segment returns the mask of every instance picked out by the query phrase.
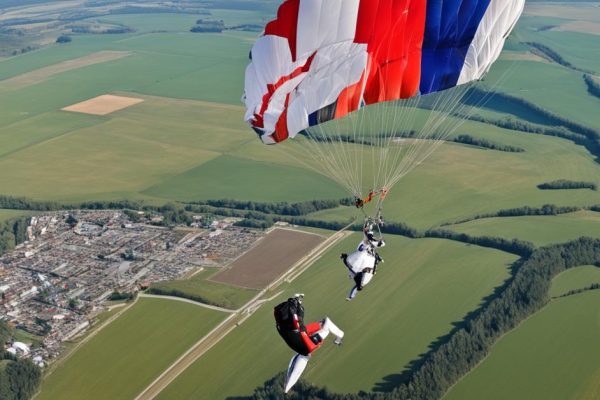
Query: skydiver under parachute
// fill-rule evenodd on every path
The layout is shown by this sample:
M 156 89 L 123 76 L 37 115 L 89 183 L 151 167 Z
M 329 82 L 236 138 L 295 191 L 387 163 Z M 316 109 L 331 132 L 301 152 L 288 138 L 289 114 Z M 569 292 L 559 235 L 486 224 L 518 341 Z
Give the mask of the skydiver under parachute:
M 377 252 L 376 249 L 385 246 L 385 242 L 382 237 L 375 238 L 373 229 L 375 224 L 368 218 L 367 218 L 363 227 L 363 238 L 355 251 L 349 255 L 344 253 L 340 257 L 348 270 L 350 278 L 354 280 L 355 285 L 350 291 L 346 300 L 351 301 L 356 295 L 360 291 L 370 282 L 376 273 L 378 264 L 384 261 Z M 383 219 L 379 217 L 380 227 L 383 223 Z
M 287 393 L 299 379 L 307 365 L 312 353 L 320 347 L 329 334 L 333 334 L 337 338 L 333 341 L 338 346 L 342 344 L 344 332 L 340 329 L 327 317 L 318 322 L 311 323 L 307 325 L 304 324 L 304 308 L 302 304 L 304 296 L 304 294 L 296 294 L 285 302 L 281 303 L 274 308 L 274 315 L 276 322 L 276 327 L 279 334 L 292 350 L 298 352 L 292 358 L 288 367 L 285 386 L 285 392 Z
M 285 0 L 278 10 L 277 18 L 267 24 L 264 33 L 253 46 L 245 76 L 244 99 L 246 107 L 245 119 L 265 144 L 274 145 L 305 132 L 304 138 L 288 144 L 288 152 L 298 151 L 298 161 L 313 160 L 307 166 L 327 176 L 355 195 L 370 187 L 386 188 L 380 191 L 371 190 L 366 197 L 356 196 L 355 205 L 359 209 L 376 200 L 378 211 L 388 191 L 414 168 L 419 165 L 457 129 L 471 112 L 463 100 L 469 92 L 469 85 L 482 79 L 499 56 L 504 45 L 524 9 L 525 0 L 475 0 L 468 2 L 444 0 L 403 1 L 391 0 Z M 329 319 L 303 326 L 302 296 L 297 295 L 275 308 L 278 332 L 296 353 L 289 366 L 285 390 L 289 390 L 301 375 L 311 354 L 329 333 L 335 334 L 338 345 L 344 334 Z M 356 283 L 349 295 L 350 299 L 371 280 L 381 259 L 375 250 L 385 244 L 381 237 L 376 239 L 372 228 L 383 223 L 382 218 L 376 222 L 367 219 L 363 240 L 356 252 L 342 257 Z M 395 131 L 412 127 L 417 135 L 399 147 Z M 285 321 L 277 319 L 285 304 L 299 310 Z M 369 170 L 373 170 L 373 178 L 364 182 Z M 374 128 L 384 135 L 374 136 Z

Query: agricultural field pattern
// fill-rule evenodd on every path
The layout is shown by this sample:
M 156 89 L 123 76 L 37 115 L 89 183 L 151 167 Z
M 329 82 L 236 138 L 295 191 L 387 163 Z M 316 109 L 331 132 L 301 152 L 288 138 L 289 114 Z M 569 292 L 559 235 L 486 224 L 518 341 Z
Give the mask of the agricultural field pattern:
M 364 218 L 348 200 L 346 189 L 314 167 L 314 160 L 290 157 L 284 146 L 264 146 L 244 120 L 243 90 L 248 54 L 266 23 L 275 17 L 280 0 L 209 1 L 0 0 L 0 240 L 12 233 L 15 220 L 101 204 L 126 202 L 136 215 L 173 209 L 190 219 L 188 226 L 169 227 L 178 247 L 218 235 L 231 235 L 231 255 L 216 257 L 208 249 L 177 279 L 154 282 L 132 301 L 110 303 L 105 312 L 95 315 L 86 334 L 63 342 L 64 352 L 43 368 L 34 399 L 210 400 L 283 398 L 280 388 L 292 352 L 280 339 L 273 322 L 273 307 L 296 293 L 304 293 L 307 322 L 328 316 L 346 331 L 342 347 L 325 344 L 312 358 L 292 399 L 407 399 L 477 400 L 481 399 L 592 400 L 600 398 L 600 24 L 600 2 L 529 1 L 500 58 L 477 88 L 494 91 L 493 97 L 475 94 L 464 99 L 465 106 L 475 107 L 467 119 L 457 114 L 448 119 L 461 124 L 430 157 L 408 174 L 387 195 L 383 211 L 389 229 L 376 278 L 350 303 L 345 298 L 353 284 L 339 256 L 354 250 L 362 238 L 356 228 Z M 208 22 L 225 26 L 220 32 L 191 31 Z M 197 219 L 208 213 L 215 221 L 208 232 Z M 424 382 L 430 382 L 431 392 L 409 392 Z M 469 359 L 467 349 L 474 342 L 481 351 Z M 247 224 L 231 232 L 231 220 Z M 477 336 L 478 329 L 489 329 L 494 334 Z M 36 339 L 17 329 L 35 347 Z M 6 273 L 0 264 L 0 287 Z M 492 319 L 494 310 L 505 316 Z M 454 365 L 443 364 L 453 355 Z M 6 366 L 0 358 L 0 375 Z

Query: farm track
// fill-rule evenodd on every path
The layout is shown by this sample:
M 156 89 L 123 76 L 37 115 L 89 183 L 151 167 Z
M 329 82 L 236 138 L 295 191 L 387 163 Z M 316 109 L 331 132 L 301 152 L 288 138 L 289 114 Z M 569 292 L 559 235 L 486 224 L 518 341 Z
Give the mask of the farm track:
M 28 72 L 0 81 L 0 89 L 16 90 L 36 84 L 40 83 L 58 74 L 69 71 L 97 64 L 117 60 L 132 54 L 128 51 L 112 51 L 104 50 L 81 57 L 65 61 L 44 67 Z

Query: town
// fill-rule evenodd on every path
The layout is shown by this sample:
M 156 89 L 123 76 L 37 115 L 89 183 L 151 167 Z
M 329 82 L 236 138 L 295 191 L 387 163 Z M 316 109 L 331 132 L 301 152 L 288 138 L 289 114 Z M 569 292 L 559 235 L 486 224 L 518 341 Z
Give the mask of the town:
M 209 221 L 203 226 L 203 216 L 194 216 L 194 223 L 190 226 L 167 227 L 151 224 L 160 222 L 161 216 L 145 216 L 139 211 L 135 222 L 123 211 L 62 211 L 33 216 L 27 230 L 28 240 L 0 258 L 0 316 L 19 330 L 43 338 L 41 344 L 32 348 L 21 342 L 12 343 L 7 350 L 17 356 L 30 358 L 41 367 L 60 355 L 62 343 L 82 335 L 99 314 L 108 310 L 108 301 L 116 295 L 131 297 L 154 282 L 176 279 L 191 275 L 205 267 L 219 267 L 225 265 L 248 249 L 263 236 L 263 232 L 234 226 L 235 218 Z

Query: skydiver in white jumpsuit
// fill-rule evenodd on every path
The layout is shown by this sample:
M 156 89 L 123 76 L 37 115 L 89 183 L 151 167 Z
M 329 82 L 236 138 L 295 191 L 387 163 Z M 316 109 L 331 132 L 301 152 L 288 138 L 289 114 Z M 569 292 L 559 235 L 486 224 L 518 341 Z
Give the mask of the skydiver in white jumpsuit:
M 362 290 L 371 280 L 375 274 L 379 262 L 383 262 L 383 260 L 376 251 L 377 248 L 385 246 L 383 238 L 375 239 L 371 224 L 367 221 L 363 230 L 364 238 L 359 244 L 356 251 L 348 255 L 344 253 L 340 257 L 349 271 L 349 277 L 354 280 L 355 285 L 351 290 L 346 300 L 350 301 L 356 296 L 357 292 Z

